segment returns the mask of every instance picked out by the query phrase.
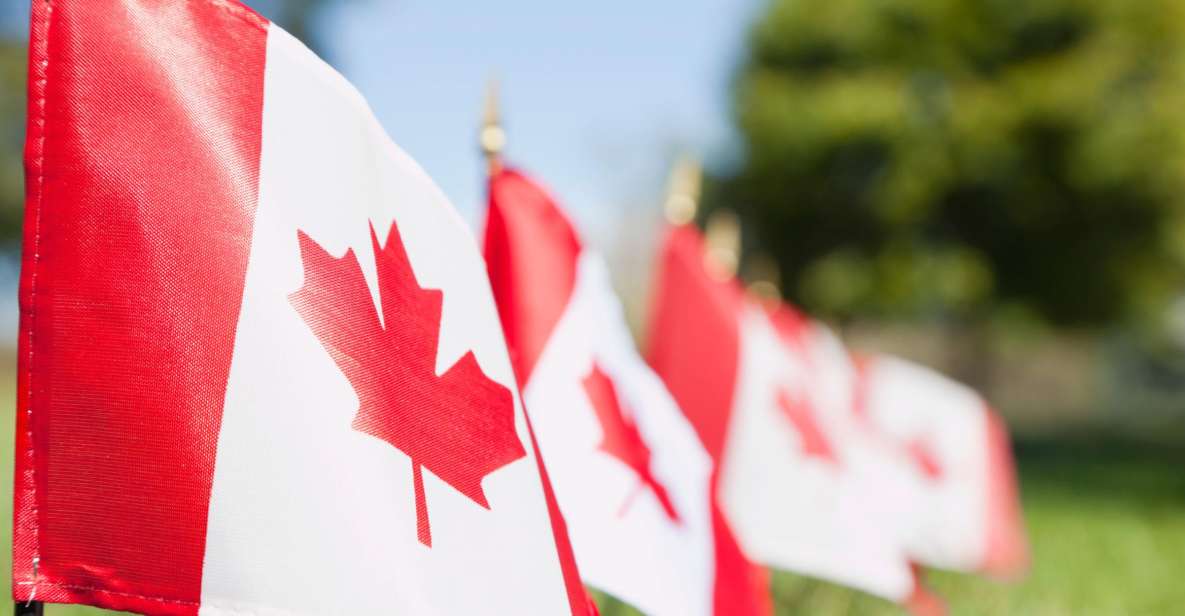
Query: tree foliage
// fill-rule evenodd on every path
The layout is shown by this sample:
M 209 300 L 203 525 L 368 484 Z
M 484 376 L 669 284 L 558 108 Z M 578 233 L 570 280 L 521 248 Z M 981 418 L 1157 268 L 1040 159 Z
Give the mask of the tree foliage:
M 1161 314 L 1168 298 L 1185 290 L 1185 4 L 1169 0 L 774 0 L 750 33 L 748 57 L 735 81 L 735 117 L 745 147 L 742 164 L 709 187 L 709 206 L 736 206 L 756 244 L 775 258 L 783 271 L 785 293 L 811 310 L 832 317 L 981 317 L 1005 307 L 1064 325 L 1094 325 L 1120 319 Z
M 23 173 L 22 158 L 24 133 L 26 56 L 25 46 L 14 41 L 0 40 L 0 243 L 13 240 L 19 236 L 23 198 Z

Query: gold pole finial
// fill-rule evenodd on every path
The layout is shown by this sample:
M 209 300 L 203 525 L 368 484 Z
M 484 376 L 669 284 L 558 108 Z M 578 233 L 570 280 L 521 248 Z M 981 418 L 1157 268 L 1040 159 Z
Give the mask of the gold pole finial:
M 781 292 L 781 278 L 778 263 L 768 253 L 759 253 L 750 257 L 747 261 L 743 277 L 748 281 L 747 288 L 751 295 L 763 301 L 774 303 L 778 302 L 782 299 Z
M 711 275 L 721 280 L 732 279 L 737 274 L 741 255 L 741 221 L 733 210 L 721 208 L 713 211 L 706 221 L 704 234 L 706 249 L 704 257 L 706 267 Z
M 700 195 L 702 172 L 699 162 L 694 158 L 685 155 L 678 158 L 672 169 L 668 184 L 667 196 L 664 206 L 665 215 L 669 223 L 676 226 L 690 223 L 694 220 Z
M 488 174 L 493 175 L 502 169 L 501 155 L 506 143 L 506 134 L 501 124 L 498 94 L 498 80 L 491 78 L 487 87 L 482 116 L 482 122 L 479 134 L 479 143 L 483 154 L 486 159 Z

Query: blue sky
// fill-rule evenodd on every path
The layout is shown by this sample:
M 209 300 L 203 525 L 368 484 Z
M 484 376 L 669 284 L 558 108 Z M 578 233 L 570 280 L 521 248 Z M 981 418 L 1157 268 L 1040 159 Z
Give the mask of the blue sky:
M 728 82 L 743 51 L 744 34 L 760 0 L 602 0 L 578 3 L 535 0 L 505 0 L 495 3 L 448 0 L 361 0 L 332 9 L 320 26 L 335 65 L 359 87 L 392 137 L 427 169 L 468 219 L 476 221 L 483 206 L 482 168 L 476 142 L 483 91 L 492 74 L 500 81 L 509 160 L 545 181 L 593 235 L 611 234 L 629 208 L 657 208 L 667 167 L 675 151 L 684 148 L 722 161 L 733 151 L 729 114 Z

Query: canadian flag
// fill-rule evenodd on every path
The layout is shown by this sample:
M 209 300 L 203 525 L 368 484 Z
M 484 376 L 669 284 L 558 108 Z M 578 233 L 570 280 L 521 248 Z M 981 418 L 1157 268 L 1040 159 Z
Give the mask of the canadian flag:
M 28 186 L 22 281 L 14 540 L 14 598 L 77 603 L 156 614 L 583 614 L 588 608 L 520 401 L 481 254 L 464 224 L 424 172 L 386 137 L 357 91 L 295 39 L 233 0 L 39 0 L 33 3 L 27 155 Z
M 649 335 L 648 360 L 669 388 L 718 465 L 718 501 L 747 555 L 765 565 L 831 580 L 910 605 L 916 612 L 935 613 L 942 609 L 919 585 L 903 543 L 913 521 L 916 485 L 899 449 L 871 436 L 850 411 L 856 372 L 845 349 L 827 328 L 807 320 L 785 306 L 769 306 L 748 297 L 735 281 L 712 270 L 699 232 L 689 226 L 670 227 L 663 243 Z
M 857 418 L 907 453 L 914 461 L 913 468 L 921 489 L 917 492 L 919 514 L 917 524 L 905 543 L 912 558 L 927 565 L 1006 578 L 1017 578 L 1027 568 L 1028 554 L 1014 467 L 1006 426 L 979 395 L 968 388 L 922 366 L 886 355 L 857 358 L 858 376 L 854 407 Z
M 636 352 L 602 258 L 584 245 L 571 223 L 547 192 L 519 172 L 503 169 L 492 176 L 484 247 L 491 281 L 530 415 L 572 537 L 575 554 L 585 581 L 651 614 L 675 616 L 769 614 L 770 604 L 763 573 L 746 561 L 713 501 L 713 462 L 668 392 Z

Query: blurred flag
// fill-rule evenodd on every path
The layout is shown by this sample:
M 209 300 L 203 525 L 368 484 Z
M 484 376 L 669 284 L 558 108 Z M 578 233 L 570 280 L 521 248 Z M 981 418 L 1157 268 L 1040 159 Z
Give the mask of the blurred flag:
M 919 586 L 901 542 L 909 528 L 914 488 L 905 460 L 895 449 L 873 438 L 852 418 L 851 399 L 855 371 L 843 346 L 824 326 L 808 321 L 784 306 L 763 304 L 746 296 L 735 280 L 707 260 L 703 238 L 692 226 L 670 227 L 662 247 L 649 338 L 648 357 L 718 465 L 719 503 L 747 555 L 763 564 L 833 581 L 908 604 L 918 613 L 941 612 L 941 605 Z
M 578 563 L 586 581 L 652 615 L 737 615 L 770 613 L 768 592 L 762 573 L 746 562 L 723 520 L 713 506 L 711 492 L 712 461 L 660 381 L 637 354 L 601 255 L 585 247 L 565 214 L 542 188 L 517 171 L 499 170 L 492 177 L 484 247 L 494 293 L 530 415 L 570 531 Z
M 480 252 L 462 221 L 424 172 L 383 133 L 358 92 L 292 37 L 232 0 L 60 0 L 33 3 L 27 152 L 28 188 L 23 266 L 14 534 L 15 599 L 78 603 L 155 614 L 405 613 L 410 614 L 584 614 L 587 606 L 529 434 Z
M 917 524 L 906 543 L 913 559 L 932 566 L 1009 578 L 1021 575 L 1027 567 L 1028 556 L 1015 473 L 1006 426 L 981 397 L 968 388 L 922 366 L 895 358 L 878 356 L 858 359 L 859 373 L 853 411 L 874 431 L 892 441 L 911 457 L 920 489 Z

